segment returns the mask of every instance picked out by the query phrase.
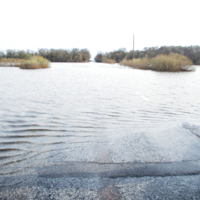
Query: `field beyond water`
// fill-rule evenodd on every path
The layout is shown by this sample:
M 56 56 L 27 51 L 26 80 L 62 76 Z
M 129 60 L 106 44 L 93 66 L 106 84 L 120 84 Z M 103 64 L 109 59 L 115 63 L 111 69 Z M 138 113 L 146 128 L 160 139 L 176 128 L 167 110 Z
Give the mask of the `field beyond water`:
M 198 92 L 200 88 L 199 80 L 200 76 L 200 68 L 196 65 L 196 70 L 192 73 L 181 72 L 177 73 L 161 73 L 149 70 L 137 70 L 130 67 L 124 67 L 117 64 L 91 63 L 51 63 L 51 67 L 47 70 L 20 70 L 16 68 L 4 67 L 0 68 L 0 199 L 149 199 L 200 199 L 200 153 L 200 96 Z

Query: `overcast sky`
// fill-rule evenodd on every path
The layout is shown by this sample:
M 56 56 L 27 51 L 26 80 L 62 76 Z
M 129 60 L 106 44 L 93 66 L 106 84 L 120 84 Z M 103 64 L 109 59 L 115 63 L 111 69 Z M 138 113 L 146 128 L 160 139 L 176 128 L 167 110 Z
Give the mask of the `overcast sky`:
M 106 52 L 123 48 L 130 50 L 133 48 L 133 34 L 135 34 L 135 49 L 141 50 L 145 47 L 169 45 L 179 45 L 183 46 L 200 45 L 199 5 L 197 0 L 184 1 L 178 0 L 114 0 L 22 0 L 2 0 L 1 5 L 0 18 L 1 22 L 0 37 L 0 50 L 13 49 L 28 49 L 36 51 L 40 48 L 62 48 L 66 49 L 79 48 L 89 48 L 93 58 L 98 51 Z

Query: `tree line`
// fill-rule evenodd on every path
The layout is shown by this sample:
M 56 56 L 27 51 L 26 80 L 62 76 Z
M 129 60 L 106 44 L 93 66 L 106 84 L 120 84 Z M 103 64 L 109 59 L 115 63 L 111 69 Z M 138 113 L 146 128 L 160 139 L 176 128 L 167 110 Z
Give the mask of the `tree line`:
M 86 49 L 82 49 L 80 50 L 76 48 L 75 48 L 71 50 L 57 49 L 49 49 L 51 50 L 45 49 L 39 49 L 38 51 L 39 55 L 51 61 L 52 62 L 87 62 L 89 61 L 91 57 L 90 52 Z
M 132 60 L 134 56 L 134 58 L 153 58 L 161 54 L 168 55 L 171 53 L 177 53 L 182 54 L 187 57 L 196 65 L 200 65 L 200 46 L 196 46 L 189 46 L 185 47 L 179 46 L 164 46 L 157 48 L 159 47 L 151 47 L 147 48 L 147 47 L 142 50 L 130 51 L 128 53 L 125 49 L 121 49 L 106 53 L 98 53 L 95 57 L 95 61 L 98 62 L 106 62 L 106 61 L 111 59 L 115 61 L 117 63 L 121 62 L 124 59 L 128 60 Z
M 73 48 L 72 50 L 60 49 L 39 49 L 38 52 L 31 51 L 29 50 L 25 51 L 21 50 L 6 50 L 6 53 L 0 51 L 0 58 L 6 58 L 25 59 L 30 59 L 31 56 L 36 55 L 42 56 L 42 57 L 47 59 L 52 62 L 87 62 L 89 61 L 91 57 L 90 52 L 86 49 L 81 49 Z
M 177 53 L 182 54 L 187 57 L 196 65 L 200 65 L 200 46 L 195 45 L 197 46 L 189 46 L 185 47 L 179 46 L 171 46 L 153 47 L 145 48 L 142 50 L 135 50 L 133 55 L 133 51 L 131 51 L 127 52 L 126 49 L 121 48 L 121 49 L 113 51 L 106 53 L 98 53 L 95 57 L 95 61 L 98 62 L 119 63 L 120 62 L 124 59 L 128 60 L 132 60 L 134 56 L 134 58 L 153 58 L 161 54 L 168 55 L 171 53 Z M 31 56 L 36 55 L 42 56 L 52 62 L 86 62 L 90 60 L 91 56 L 89 50 L 85 49 L 80 49 L 74 48 L 70 50 L 64 49 L 40 49 L 36 52 L 29 50 L 25 51 L 21 50 L 6 50 L 6 53 L 2 51 L 0 51 L 0 58 L 5 58 L 26 59 L 30 59 Z
M 0 51 L 0 58 L 7 58 L 22 59 L 28 59 L 32 56 L 37 54 L 36 52 L 29 50 L 26 51 L 22 50 L 13 50 L 9 49 L 5 51 L 7 52 L 5 53 L 2 51 Z

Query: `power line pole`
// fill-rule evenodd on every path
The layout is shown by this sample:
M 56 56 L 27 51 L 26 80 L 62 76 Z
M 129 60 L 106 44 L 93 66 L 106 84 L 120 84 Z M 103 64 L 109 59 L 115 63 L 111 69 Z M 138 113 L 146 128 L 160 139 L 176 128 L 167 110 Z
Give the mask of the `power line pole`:
M 133 35 L 133 59 L 134 57 L 134 45 L 135 41 L 134 43 L 135 37 L 134 33 Z

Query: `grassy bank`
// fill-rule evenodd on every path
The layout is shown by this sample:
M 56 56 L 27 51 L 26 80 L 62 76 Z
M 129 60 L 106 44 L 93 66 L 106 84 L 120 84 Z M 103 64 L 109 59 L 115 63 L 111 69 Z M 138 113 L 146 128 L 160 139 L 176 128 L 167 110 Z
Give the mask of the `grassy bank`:
M 38 69 L 45 68 L 49 68 L 49 64 L 50 62 L 46 59 L 40 56 L 32 56 L 31 59 L 27 60 L 21 64 L 20 68 L 23 69 Z
M 193 62 L 185 56 L 181 54 L 173 53 L 169 54 L 171 55 L 159 55 L 154 58 L 149 59 L 147 58 L 141 58 L 129 60 L 124 59 L 124 60 L 120 62 L 120 65 L 128 66 L 132 67 L 136 69 L 152 70 L 159 71 L 168 71 L 172 72 L 185 71 L 190 71 L 194 70 L 190 67 L 193 65 Z

